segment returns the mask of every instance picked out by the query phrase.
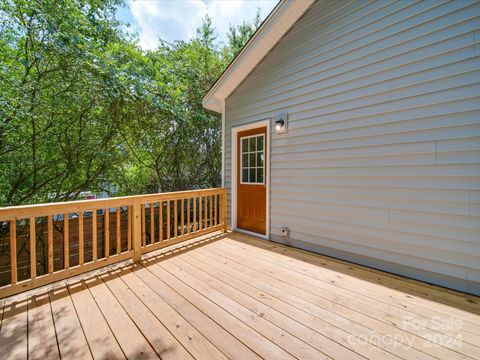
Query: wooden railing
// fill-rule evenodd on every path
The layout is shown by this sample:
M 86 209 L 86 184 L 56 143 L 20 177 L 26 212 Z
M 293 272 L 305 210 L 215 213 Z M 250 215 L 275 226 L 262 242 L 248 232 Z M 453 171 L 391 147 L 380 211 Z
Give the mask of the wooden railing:
M 135 196 L 0 208 L 0 298 L 60 280 L 124 260 L 131 259 L 136 262 L 141 259 L 142 254 L 186 240 L 220 230 L 226 231 L 226 190 L 222 188 L 154 194 Z

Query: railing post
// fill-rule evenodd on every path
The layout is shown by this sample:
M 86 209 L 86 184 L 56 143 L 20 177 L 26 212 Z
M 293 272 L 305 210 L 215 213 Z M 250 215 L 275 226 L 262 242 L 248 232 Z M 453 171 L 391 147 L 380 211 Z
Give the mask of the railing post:
M 226 233 L 228 228 L 227 219 L 227 192 L 225 188 L 224 188 L 222 192 L 221 201 L 221 216 L 223 227 L 222 232 L 225 233 Z
M 132 220 L 133 218 L 132 227 L 132 242 L 134 254 L 133 255 L 133 261 L 138 263 L 141 259 L 141 242 L 142 238 L 141 219 L 141 206 L 139 202 L 135 201 L 134 205 L 132 207 Z

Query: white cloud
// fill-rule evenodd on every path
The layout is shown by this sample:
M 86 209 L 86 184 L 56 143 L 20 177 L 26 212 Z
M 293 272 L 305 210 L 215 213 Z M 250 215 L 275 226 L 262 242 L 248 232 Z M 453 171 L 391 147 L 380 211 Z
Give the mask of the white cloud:
M 226 41 L 225 35 L 230 24 L 239 24 L 245 21 L 252 21 L 259 7 L 263 18 L 266 17 L 277 3 L 278 0 L 181 0 L 130 0 L 128 4 L 133 18 L 133 27 L 139 33 L 140 45 L 145 49 L 154 49 L 158 44 L 158 37 L 168 41 L 181 40 L 188 40 L 196 35 L 196 29 L 201 25 L 203 17 L 207 14 L 211 17 L 217 33 L 219 41 Z

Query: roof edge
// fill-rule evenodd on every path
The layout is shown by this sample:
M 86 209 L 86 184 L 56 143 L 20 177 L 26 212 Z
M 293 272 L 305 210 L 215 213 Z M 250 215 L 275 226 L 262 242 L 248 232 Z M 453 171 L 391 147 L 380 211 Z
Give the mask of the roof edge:
M 207 109 L 218 113 L 222 113 L 222 106 L 223 102 L 240 84 L 263 59 L 278 42 L 290 29 L 312 4 L 316 0 L 281 0 L 276 6 L 233 60 L 202 99 L 202 106 Z

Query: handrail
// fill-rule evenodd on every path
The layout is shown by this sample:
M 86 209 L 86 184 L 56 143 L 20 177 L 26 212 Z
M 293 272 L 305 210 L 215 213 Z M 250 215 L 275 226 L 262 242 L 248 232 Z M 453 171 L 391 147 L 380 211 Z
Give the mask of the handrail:
M 66 202 L 50 203 L 4 207 L 0 207 L 0 221 L 7 221 L 13 218 L 27 218 L 33 216 L 37 217 L 51 215 L 60 214 L 66 211 L 73 213 L 83 210 L 90 210 L 103 209 L 107 207 L 114 208 L 118 206 L 124 206 L 124 204 L 138 201 L 143 204 L 164 199 L 179 199 L 189 194 L 191 196 L 201 196 L 206 193 L 217 192 L 223 191 L 223 188 L 213 188 L 209 189 L 204 189 L 162 193 L 128 196 L 109 198 L 71 201 Z
M 226 188 L 207 189 L 111 198 L 18 206 L 0 208 L 0 246 L 7 242 L 10 255 L 10 265 L 0 269 L 0 298 L 70 277 L 121 261 L 131 259 L 136 262 L 140 261 L 142 254 L 199 236 L 220 230 L 225 231 L 227 226 L 226 215 Z M 5 278 L 9 272 L 9 279 Z

